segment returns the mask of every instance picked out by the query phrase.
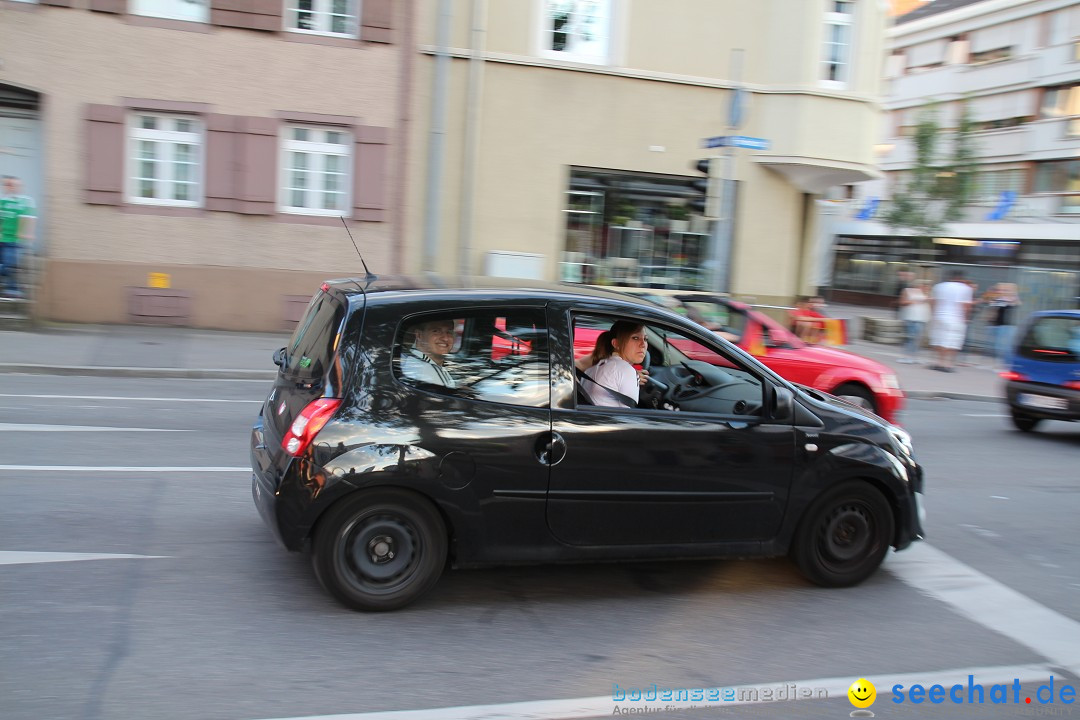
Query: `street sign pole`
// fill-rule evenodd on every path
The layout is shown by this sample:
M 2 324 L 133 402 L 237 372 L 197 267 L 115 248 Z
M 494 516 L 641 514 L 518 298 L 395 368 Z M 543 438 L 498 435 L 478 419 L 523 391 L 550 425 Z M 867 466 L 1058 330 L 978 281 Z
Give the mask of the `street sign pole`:
M 742 49 L 731 49 L 731 79 L 734 86 L 729 103 L 727 123 L 729 134 L 728 142 L 723 143 L 721 158 L 713 160 L 710 166 L 710 194 L 719 194 L 719 210 L 712 229 L 712 251 L 713 271 L 710 284 L 713 290 L 719 292 L 730 292 L 731 263 L 732 255 L 734 213 L 733 192 L 735 169 L 734 143 L 730 141 L 743 120 L 745 112 L 745 92 L 741 86 Z M 715 192 L 712 188 L 715 182 L 713 178 L 719 174 L 719 188 Z M 712 165 L 720 165 L 718 174 L 713 172 Z

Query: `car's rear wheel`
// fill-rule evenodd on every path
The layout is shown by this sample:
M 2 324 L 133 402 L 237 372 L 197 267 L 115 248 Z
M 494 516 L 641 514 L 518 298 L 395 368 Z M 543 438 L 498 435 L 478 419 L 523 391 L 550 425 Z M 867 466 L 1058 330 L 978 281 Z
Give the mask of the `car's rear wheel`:
M 1040 422 L 1042 418 L 1036 418 L 1022 414 L 1014 409 L 1011 413 L 1012 422 L 1016 428 L 1024 432 L 1032 432 Z
M 890 546 L 894 525 L 894 518 L 888 502 L 881 492 L 865 481 L 850 481 L 828 490 L 808 509 L 801 522 L 791 549 L 791 556 L 804 575 L 814 583 L 827 587 L 843 587 L 857 584 L 871 575 L 880 565 Z
M 877 408 L 875 399 L 872 391 L 865 386 L 854 383 L 846 383 L 837 387 L 832 394 L 857 406 L 863 408 L 872 412 L 877 413 Z
M 313 567 L 320 582 L 329 593 L 348 607 L 361 610 L 381 611 L 398 609 L 416 600 L 436 583 L 445 564 L 447 552 L 447 534 L 444 522 L 436 509 L 423 498 L 403 490 L 389 488 L 363 491 L 346 498 L 331 508 L 319 523 L 313 541 Z

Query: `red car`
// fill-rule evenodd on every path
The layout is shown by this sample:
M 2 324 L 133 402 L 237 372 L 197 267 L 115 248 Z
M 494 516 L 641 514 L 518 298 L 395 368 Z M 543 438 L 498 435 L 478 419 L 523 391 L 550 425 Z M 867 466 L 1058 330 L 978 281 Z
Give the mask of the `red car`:
M 879 362 L 838 348 L 807 344 L 770 317 L 743 303 L 709 293 L 620 288 L 625 291 L 676 311 L 737 345 L 787 380 L 835 395 L 872 411 L 890 422 L 895 422 L 905 397 L 892 370 Z M 592 351 L 598 330 L 591 328 L 575 328 L 575 355 L 579 357 Z M 678 346 L 687 356 L 696 359 L 695 348 Z

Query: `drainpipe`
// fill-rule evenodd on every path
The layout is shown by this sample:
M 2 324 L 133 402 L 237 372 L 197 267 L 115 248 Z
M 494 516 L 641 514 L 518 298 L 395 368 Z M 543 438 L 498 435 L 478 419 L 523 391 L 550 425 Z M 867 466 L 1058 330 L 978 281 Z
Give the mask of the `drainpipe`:
M 423 271 L 434 272 L 437 258 L 442 187 L 442 170 L 445 144 L 446 90 L 448 82 L 450 58 L 448 51 L 450 25 L 452 16 L 451 0 L 439 0 L 436 37 L 436 61 L 433 77 L 431 115 L 426 186 L 426 218 L 423 249 Z
M 475 210 L 474 203 L 478 158 L 478 140 L 480 133 L 480 104 L 482 93 L 484 62 L 483 55 L 486 37 L 486 19 L 488 4 L 487 0 L 473 0 L 472 9 L 471 50 L 467 87 L 459 224 L 459 275 L 466 276 L 475 274 L 471 264 Z

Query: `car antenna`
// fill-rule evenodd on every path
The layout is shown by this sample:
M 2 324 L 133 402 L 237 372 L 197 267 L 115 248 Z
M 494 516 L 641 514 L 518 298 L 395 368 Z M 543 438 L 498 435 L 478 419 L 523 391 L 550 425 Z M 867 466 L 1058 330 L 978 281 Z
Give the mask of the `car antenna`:
M 339 216 L 360 258 L 365 271 L 365 280 L 369 283 L 377 279 L 377 276 L 371 273 L 369 269 L 367 268 L 366 263 L 363 258 L 343 216 Z

